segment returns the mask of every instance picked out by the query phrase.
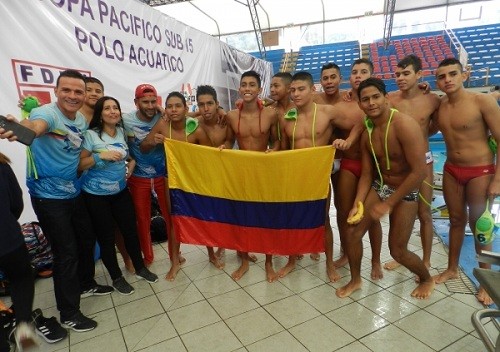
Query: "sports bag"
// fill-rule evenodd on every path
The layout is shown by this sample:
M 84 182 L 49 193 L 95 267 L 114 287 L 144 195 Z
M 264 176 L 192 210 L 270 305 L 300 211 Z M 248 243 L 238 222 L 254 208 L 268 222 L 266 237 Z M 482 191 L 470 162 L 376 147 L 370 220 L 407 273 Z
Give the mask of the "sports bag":
M 52 276 L 53 256 L 50 244 L 43 232 L 38 222 L 34 221 L 32 222 L 24 223 L 21 227 L 25 242 L 27 248 L 31 259 L 31 263 L 37 275 L 44 277 Z

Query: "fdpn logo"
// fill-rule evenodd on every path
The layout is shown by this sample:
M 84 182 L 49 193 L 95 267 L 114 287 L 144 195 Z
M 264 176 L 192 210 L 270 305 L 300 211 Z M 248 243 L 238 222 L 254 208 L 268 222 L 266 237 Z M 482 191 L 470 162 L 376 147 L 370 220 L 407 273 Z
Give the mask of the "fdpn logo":
M 60 72 L 70 69 L 74 69 L 86 76 L 91 76 L 91 72 L 87 70 L 78 69 L 33 62 L 15 59 L 12 59 L 12 65 L 19 97 L 33 96 L 37 98 L 41 105 L 49 103 L 53 101 L 54 93 L 54 89 Z

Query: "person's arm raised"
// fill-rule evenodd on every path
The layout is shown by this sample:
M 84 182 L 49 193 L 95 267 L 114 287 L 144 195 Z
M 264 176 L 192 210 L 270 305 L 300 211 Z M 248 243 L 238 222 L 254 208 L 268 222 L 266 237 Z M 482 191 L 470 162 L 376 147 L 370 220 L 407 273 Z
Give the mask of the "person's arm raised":
M 143 153 L 148 153 L 158 144 L 162 144 L 165 138 L 165 132 L 168 127 L 168 123 L 161 117 L 145 138 L 139 145 L 140 151 Z

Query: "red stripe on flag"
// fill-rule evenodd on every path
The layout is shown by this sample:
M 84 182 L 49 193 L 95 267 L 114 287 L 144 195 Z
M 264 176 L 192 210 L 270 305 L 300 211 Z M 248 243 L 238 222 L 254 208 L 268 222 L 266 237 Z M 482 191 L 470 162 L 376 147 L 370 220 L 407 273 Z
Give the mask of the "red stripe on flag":
M 269 254 L 284 255 L 324 252 L 324 226 L 312 229 L 285 229 L 281 230 L 252 227 L 246 227 L 222 223 L 205 221 L 183 216 L 172 216 L 174 226 L 177 238 L 181 243 L 201 245 L 231 249 L 247 252 L 253 252 Z

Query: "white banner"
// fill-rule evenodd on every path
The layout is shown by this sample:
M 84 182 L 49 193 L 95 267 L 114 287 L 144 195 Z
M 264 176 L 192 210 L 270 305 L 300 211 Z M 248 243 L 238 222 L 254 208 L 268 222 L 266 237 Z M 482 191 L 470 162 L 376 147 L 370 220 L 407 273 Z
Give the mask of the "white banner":
M 239 51 L 209 35 L 189 27 L 138 1 L 102 0 L 25 0 L 21 1 L 1 1 L 0 6 L 1 20 L 0 25 L 1 40 L 0 61 L 0 115 L 10 113 L 20 117 L 20 111 L 17 105 L 20 95 L 36 95 L 44 104 L 54 100 L 53 90 L 60 71 L 74 68 L 86 75 L 96 77 L 104 83 L 105 94 L 118 98 L 125 113 L 134 109 L 134 91 L 136 86 L 142 83 L 149 83 L 155 86 L 163 101 L 171 91 L 180 91 L 185 95 L 191 110 L 196 109 L 196 85 L 211 84 L 217 91 L 220 104 L 227 109 L 233 106 L 238 94 L 239 78 L 244 71 L 254 70 L 262 74 L 263 96 L 268 95 L 272 65 Z M 24 153 L 22 144 L 0 141 L 0 151 L 13 159 L 13 167 L 20 183 L 24 187 L 25 176 Z M 21 217 L 21 222 L 34 220 L 26 188 L 24 188 L 26 212 Z

